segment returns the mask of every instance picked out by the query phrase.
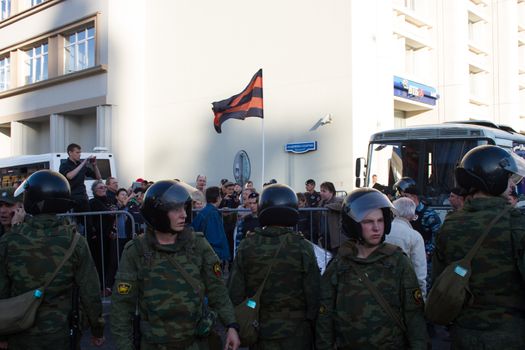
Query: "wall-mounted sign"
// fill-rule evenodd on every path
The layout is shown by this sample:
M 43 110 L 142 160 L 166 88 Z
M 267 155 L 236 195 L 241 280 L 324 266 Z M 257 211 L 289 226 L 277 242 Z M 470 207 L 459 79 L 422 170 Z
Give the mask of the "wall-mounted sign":
M 313 141 L 311 142 L 305 142 L 289 143 L 285 145 L 285 151 L 287 152 L 299 154 L 317 150 L 317 141 Z
M 434 87 L 429 86 L 396 76 L 394 76 L 394 95 L 400 97 L 415 101 L 433 106 L 436 105 L 436 100 L 439 99 L 439 95 Z

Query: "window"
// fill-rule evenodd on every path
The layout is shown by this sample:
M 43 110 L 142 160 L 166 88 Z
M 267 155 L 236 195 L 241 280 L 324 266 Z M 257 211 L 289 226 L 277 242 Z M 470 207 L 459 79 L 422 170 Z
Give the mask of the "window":
M 48 45 L 49 44 L 45 43 L 25 51 L 26 58 L 25 61 L 25 84 L 29 84 L 37 82 L 43 80 L 47 79 L 48 75 Z
M 415 2 L 417 1 L 413 0 L 404 0 L 404 6 L 408 9 L 409 9 L 413 11 L 415 10 Z
M 46 0 L 31 0 L 31 7 L 32 7 L 44 2 Z
M 88 27 L 66 36 L 64 49 L 65 59 L 65 65 L 64 69 L 66 74 L 95 66 L 95 31 L 94 27 Z
M 10 60 L 9 56 L 4 58 L 0 58 L 0 91 L 3 91 L 9 89 L 10 77 Z
M 9 17 L 11 12 L 11 0 L 0 0 L 0 20 L 3 20 Z

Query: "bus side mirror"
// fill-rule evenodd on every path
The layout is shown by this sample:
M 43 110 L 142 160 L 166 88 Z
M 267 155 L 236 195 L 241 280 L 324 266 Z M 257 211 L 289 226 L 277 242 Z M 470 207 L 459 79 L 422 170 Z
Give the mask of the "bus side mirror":
M 366 167 L 366 162 L 365 158 L 361 157 L 357 158 L 356 157 L 355 169 L 355 173 L 356 179 L 355 184 L 356 188 L 357 188 L 361 187 L 364 179 L 362 179 L 363 177 L 363 173 L 362 168 Z

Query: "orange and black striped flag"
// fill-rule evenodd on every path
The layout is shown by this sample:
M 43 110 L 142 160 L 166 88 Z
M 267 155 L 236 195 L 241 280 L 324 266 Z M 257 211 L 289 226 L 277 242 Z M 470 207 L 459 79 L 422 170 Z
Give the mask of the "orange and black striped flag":
M 256 117 L 263 118 L 263 94 L 262 69 L 260 69 L 253 77 L 247 87 L 240 93 L 224 100 L 212 103 L 213 107 L 212 108 L 215 116 L 214 123 L 215 130 L 219 133 L 221 133 L 221 125 L 227 120 L 232 118 L 243 120 L 248 117 Z

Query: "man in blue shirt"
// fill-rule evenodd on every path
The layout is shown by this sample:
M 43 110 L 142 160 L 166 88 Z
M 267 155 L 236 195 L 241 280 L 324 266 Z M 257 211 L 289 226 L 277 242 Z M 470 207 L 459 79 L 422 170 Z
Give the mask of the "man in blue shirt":
M 214 186 L 206 189 L 205 194 L 207 204 L 196 216 L 192 223 L 194 230 L 198 232 L 203 232 L 206 238 L 221 261 L 229 261 L 231 257 L 227 238 L 224 230 L 224 226 L 222 216 L 218 209 L 222 199 L 220 195 L 220 189 Z

